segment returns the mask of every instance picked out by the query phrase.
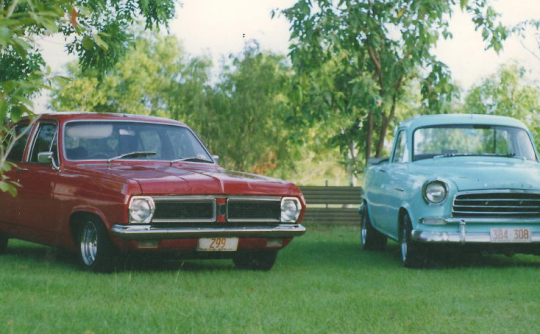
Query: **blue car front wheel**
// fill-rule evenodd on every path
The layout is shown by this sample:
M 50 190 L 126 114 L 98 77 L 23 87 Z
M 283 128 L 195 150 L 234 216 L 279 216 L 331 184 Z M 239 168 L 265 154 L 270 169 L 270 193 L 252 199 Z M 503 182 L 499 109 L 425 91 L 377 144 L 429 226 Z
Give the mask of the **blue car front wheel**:
M 406 212 L 402 217 L 400 224 L 399 235 L 399 241 L 401 258 L 403 266 L 409 268 L 419 268 L 425 264 L 425 250 L 424 245 L 417 242 L 412 241 L 411 237 L 412 225 L 409 215 Z

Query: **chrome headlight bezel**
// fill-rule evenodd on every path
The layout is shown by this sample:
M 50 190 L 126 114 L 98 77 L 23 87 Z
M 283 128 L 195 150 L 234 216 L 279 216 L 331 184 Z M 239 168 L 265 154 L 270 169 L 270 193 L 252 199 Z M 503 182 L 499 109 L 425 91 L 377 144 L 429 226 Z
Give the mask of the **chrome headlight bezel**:
M 146 196 L 133 196 L 130 200 L 128 212 L 129 220 L 129 224 L 149 224 L 152 220 L 155 210 L 155 203 L 152 197 Z M 141 211 L 146 211 L 142 213 Z M 136 212 L 139 211 L 139 213 Z
M 283 223 L 295 223 L 298 219 L 300 215 L 302 207 L 299 199 L 295 197 L 283 197 L 281 200 L 281 210 L 280 221 Z
M 447 183 L 441 180 L 431 180 L 424 183 L 422 190 L 422 195 L 425 201 L 429 204 L 436 205 L 444 203 L 448 196 L 448 187 Z M 438 195 L 434 193 L 434 187 L 439 187 L 438 190 L 439 193 L 443 192 L 443 195 Z M 440 197 L 437 200 L 436 196 Z

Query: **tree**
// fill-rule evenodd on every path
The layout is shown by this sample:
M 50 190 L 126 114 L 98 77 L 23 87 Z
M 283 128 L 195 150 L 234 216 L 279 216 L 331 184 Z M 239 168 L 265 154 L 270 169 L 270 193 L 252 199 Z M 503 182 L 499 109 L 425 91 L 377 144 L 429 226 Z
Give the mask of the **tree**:
M 61 111 L 72 110 L 79 110 L 99 112 L 118 112 L 168 117 L 179 119 L 188 114 L 194 104 L 202 99 L 211 63 L 207 58 L 190 58 L 183 50 L 177 39 L 171 36 L 162 36 L 155 32 L 140 35 L 129 49 L 123 59 L 113 67 L 103 72 L 82 70 L 78 63 L 68 64 L 68 74 L 71 79 L 56 86 L 51 97 L 51 108 Z
M 526 50 L 534 57 L 538 60 L 540 60 L 540 20 L 528 20 L 519 23 L 511 29 L 511 32 L 518 37 L 519 41 L 525 50 Z M 527 39 L 534 39 L 534 42 L 529 44 L 535 43 L 537 45 L 527 45 Z
M 334 132 L 333 143 L 343 149 L 355 165 L 361 152 L 367 160 L 375 149 L 375 157 L 381 157 L 388 129 L 393 123 L 399 104 L 404 102 L 404 95 L 407 86 L 413 79 L 421 78 L 423 107 L 431 112 L 444 112 L 448 102 L 455 94 L 455 89 L 450 80 L 450 73 L 446 65 L 437 60 L 431 51 L 441 37 L 450 39 L 451 33 L 448 29 L 448 22 L 457 0 L 421 0 L 362 1 L 300 0 L 292 7 L 282 11 L 291 24 L 290 55 L 297 77 L 293 97 L 296 119 L 300 127 L 323 126 Z M 506 36 L 505 27 L 495 24 L 497 15 L 486 0 L 461 0 L 459 4 L 463 10 L 471 13 L 477 29 L 481 29 L 484 40 L 497 51 L 502 47 L 501 42 Z
M 285 64 L 285 57 L 261 52 L 256 42 L 249 42 L 241 54 L 231 56 L 223 66 L 217 83 L 211 87 L 209 78 L 210 62 L 207 58 L 191 57 L 183 52 L 177 39 L 173 37 L 164 37 L 157 34 L 147 34 L 140 36 L 124 58 L 112 68 L 102 73 L 82 70 L 75 64 L 69 64 L 70 82 L 63 82 L 54 89 L 51 105 L 55 110 L 82 110 L 102 112 L 122 112 L 161 116 L 185 122 L 195 129 L 212 152 L 220 153 L 222 165 L 232 169 L 246 170 L 259 173 L 268 173 L 279 167 L 289 168 L 293 160 L 286 121 L 288 89 L 292 72 Z
M 71 38 L 67 48 L 69 52 L 78 54 L 83 70 L 95 69 L 102 71 L 113 66 L 123 55 L 131 39 L 127 28 L 140 18 L 144 19 L 146 28 L 151 28 L 166 24 L 174 15 L 175 0 L 155 0 L 151 1 L 137 0 L 0 0 L 0 177 L 0 191 L 9 191 L 14 194 L 16 184 L 6 178 L 4 172 L 12 166 L 5 162 L 16 136 L 7 124 L 16 121 L 24 114 L 32 115 L 32 97 L 41 90 L 50 88 L 52 81 L 62 79 L 51 77 L 46 68 L 41 53 L 35 42 L 36 37 L 58 33 Z
M 534 133 L 539 133 L 540 129 L 540 86 L 528 82 L 526 78 L 526 69 L 516 64 L 501 65 L 496 73 L 482 80 L 479 84 L 472 87 L 466 95 L 463 111 L 469 113 L 499 115 L 514 117 L 524 122 Z M 540 136 L 535 136 L 536 146 L 540 148 Z
M 230 168 L 266 174 L 279 167 L 290 167 L 294 159 L 294 145 L 289 140 L 290 131 L 286 123 L 288 115 L 288 91 L 292 74 L 290 67 L 286 65 L 285 57 L 268 52 L 261 52 L 256 42 L 249 41 L 240 55 L 230 55 L 231 65 L 223 67 L 219 82 L 215 87 L 209 110 L 213 115 L 206 117 L 205 120 L 211 120 L 213 127 L 201 131 L 206 138 L 216 137 L 210 141 L 210 146 L 223 157 L 224 164 Z

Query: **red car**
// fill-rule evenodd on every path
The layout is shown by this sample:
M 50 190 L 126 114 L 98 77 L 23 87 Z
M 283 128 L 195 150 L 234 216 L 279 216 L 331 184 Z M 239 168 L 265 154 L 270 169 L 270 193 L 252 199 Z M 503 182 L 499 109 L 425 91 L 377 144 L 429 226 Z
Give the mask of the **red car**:
M 18 166 L 6 174 L 21 185 L 15 198 L 0 191 L 0 252 L 4 252 L 10 237 L 48 245 L 77 250 L 83 267 L 88 271 L 113 271 L 118 254 L 134 252 L 175 252 L 189 258 L 232 258 L 237 267 L 264 270 L 270 270 L 275 263 L 278 251 L 288 245 L 293 237 L 302 235 L 307 230 L 300 224 L 305 210 L 305 202 L 301 191 L 292 183 L 266 177 L 223 169 L 190 128 L 180 122 L 154 117 L 118 114 L 74 113 L 43 113 L 33 125 L 25 119 L 16 125 L 16 132 L 25 134 L 10 153 L 9 160 Z

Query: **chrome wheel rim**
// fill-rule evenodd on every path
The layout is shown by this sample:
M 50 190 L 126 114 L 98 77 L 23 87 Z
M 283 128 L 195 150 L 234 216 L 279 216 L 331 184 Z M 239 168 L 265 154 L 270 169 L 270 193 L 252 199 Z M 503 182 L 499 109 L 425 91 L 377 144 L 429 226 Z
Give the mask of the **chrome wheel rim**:
M 365 214 L 367 213 L 364 213 L 364 217 L 362 218 L 361 229 L 361 235 L 360 233 L 361 243 L 364 245 L 366 241 L 367 232 L 366 221 Z
M 404 222 L 402 229 L 401 234 L 402 232 L 400 247 L 401 245 L 401 253 L 402 261 L 405 262 L 407 258 L 408 245 L 407 242 L 407 229 L 405 224 Z
M 96 259 L 97 251 L 98 247 L 97 232 L 96 228 L 94 224 L 89 222 L 82 227 L 80 242 L 82 259 L 85 264 L 89 266 L 93 264 Z

